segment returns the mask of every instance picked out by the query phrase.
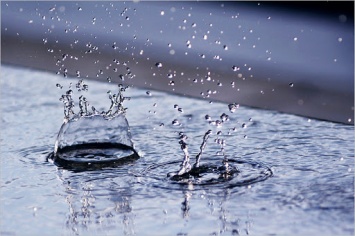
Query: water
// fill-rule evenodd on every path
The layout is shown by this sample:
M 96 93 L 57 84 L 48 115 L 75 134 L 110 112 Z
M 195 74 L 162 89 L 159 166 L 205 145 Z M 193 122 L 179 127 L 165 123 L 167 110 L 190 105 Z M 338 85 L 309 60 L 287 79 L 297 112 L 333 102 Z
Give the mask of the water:
M 147 95 L 145 90 L 129 88 L 124 95 L 132 98 L 124 103 L 134 146 L 139 158 L 129 158 L 118 163 L 87 171 L 77 171 L 48 161 L 48 157 L 53 154 L 55 141 L 63 119 L 63 103 L 58 100 L 71 82 L 76 102 L 80 94 L 74 89 L 78 79 L 64 78 L 53 74 L 6 66 L 2 66 L 0 86 L 1 92 L 1 150 L 1 235 L 38 235 L 48 231 L 53 235 L 243 235 L 350 235 L 354 234 L 354 126 L 321 121 L 285 114 L 248 108 L 234 104 L 211 103 L 207 100 L 199 100 L 152 91 Z M 111 109 L 107 91 L 116 91 L 118 85 L 84 80 L 89 89 L 81 92 L 98 111 Z M 197 171 L 185 176 L 168 175 L 180 170 L 184 157 L 181 140 L 187 144 L 192 170 L 198 155 L 203 148 Z M 175 118 L 180 125 L 172 125 Z M 223 169 L 230 168 L 229 176 Z M 184 112 L 179 112 L 175 107 L 182 108 Z M 56 88 L 59 83 L 64 89 Z M 211 129 L 209 137 L 204 136 Z M 182 134 L 188 138 L 181 139 Z

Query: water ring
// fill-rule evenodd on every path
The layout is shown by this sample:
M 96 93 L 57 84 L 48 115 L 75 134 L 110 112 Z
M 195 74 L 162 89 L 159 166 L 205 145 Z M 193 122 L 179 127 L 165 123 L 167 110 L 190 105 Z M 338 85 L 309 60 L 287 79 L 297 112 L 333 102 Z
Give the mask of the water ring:
M 99 169 L 109 167 L 115 167 L 127 164 L 139 159 L 139 154 L 135 151 L 131 136 L 128 122 L 123 113 L 113 117 L 109 117 L 99 114 L 87 116 L 75 116 L 69 120 L 65 120 L 58 134 L 55 145 L 54 152 L 50 154 L 49 159 L 62 168 L 82 171 Z

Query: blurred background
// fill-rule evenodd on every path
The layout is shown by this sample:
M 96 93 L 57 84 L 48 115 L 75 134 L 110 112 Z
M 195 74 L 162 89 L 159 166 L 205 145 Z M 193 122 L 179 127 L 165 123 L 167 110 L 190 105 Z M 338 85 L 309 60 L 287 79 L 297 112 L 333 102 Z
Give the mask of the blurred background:
M 65 77 L 76 77 L 129 84 L 142 88 L 157 90 L 214 101 L 219 101 L 284 112 L 319 119 L 350 124 L 354 124 L 354 2 L 187 2 L 148 2 L 142 1 L 126 2 L 11 2 L 1 1 L 1 63 L 53 72 Z

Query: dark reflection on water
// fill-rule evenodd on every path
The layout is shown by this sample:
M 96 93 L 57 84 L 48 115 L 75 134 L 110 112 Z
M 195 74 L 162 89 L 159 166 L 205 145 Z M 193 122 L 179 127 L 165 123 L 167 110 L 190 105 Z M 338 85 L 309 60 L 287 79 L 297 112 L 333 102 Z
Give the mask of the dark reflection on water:
M 54 142 L 61 123 L 62 107 L 53 89 L 60 79 L 49 74 L 3 66 L 0 83 L 2 112 L 1 121 L 1 186 L 0 200 L 2 215 L 0 234 L 39 235 L 49 231 L 54 235 L 148 235 L 154 234 L 169 235 L 248 235 L 266 235 L 270 234 L 291 235 L 352 235 L 354 231 L 354 174 L 353 170 L 354 150 L 354 127 L 313 120 L 296 116 L 241 107 L 233 114 L 228 113 L 230 120 L 223 125 L 219 138 L 226 139 L 225 151 L 242 172 L 234 172 L 234 177 L 212 185 L 198 185 L 198 178 L 189 183 L 179 183 L 167 178 L 167 174 L 178 170 L 183 157 L 179 144 L 178 133 L 182 131 L 188 136 L 187 142 L 191 156 L 198 154 L 203 134 L 211 127 L 205 119 L 207 114 L 216 119 L 228 109 L 226 104 L 212 103 L 155 92 L 150 96 L 145 96 L 146 91 L 131 89 L 127 95 L 133 98 L 127 104 L 127 118 L 131 126 L 132 136 L 139 158 L 114 167 L 107 167 L 97 170 L 76 172 L 46 161 L 53 149 Z M 243 173 L 251 163 L 261 164 L 261 171 L 271 170 L 272 176 L 260 181 L 238 186 L 226 187 Z M 215 136 L 208 141 L 200 165 L 220 166 L 224 157 L 215 154 L 221 148 L 214 142 Z M 89 95 L 92 101 L 107 102 L 105 94 L 109 85 L 90 81 L 93 85 Z M 183 114 L 174 109 L 174 103 L 185 109 Z M 178 118 L 183 126 L 173 126 L 171 122 Z M 212 128 L 214 133 L 219 129 Z
M 132 147 L 122 144 L 108 143 L 86 143 L 88 144 L 73 145 L 58 149 L 56 153 L 52 153 L 48 155 L 47 160 L 51 161 L 55 164 L 65 169 L 68 169 L 74 171 L 85 171 L 98 170 L 106 168 L 113 168 L 118 167 L 132 163 L 140 158 L 138 154 Z

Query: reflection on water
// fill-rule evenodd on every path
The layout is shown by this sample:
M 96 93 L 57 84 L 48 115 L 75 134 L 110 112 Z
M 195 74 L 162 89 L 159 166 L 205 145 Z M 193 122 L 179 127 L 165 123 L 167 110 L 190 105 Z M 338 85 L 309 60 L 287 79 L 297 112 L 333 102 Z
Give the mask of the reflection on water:
M 3 66 L 0 84 L 2 113 L 1 120 L 1 200 L 2 216 L 0 232 L 4 235 L 21 235 L 25 232 L 36 236 L 50 231 L 54 235 L 140 235 L 158 233 L 162 235 L 248 235 L 281 234 L 316 235 L 320 233 L 330 235 L 352 235 L 354 231 L 354 179 L 353 175 L 354 141 L 354 127 L 284 114 L 241 107 L 230 112 L 227 104 L 211 103 L 207 101 L 174 96 L 154 91 L 148 97 L 146 90 L 130 89 L 126 94 L 132 98 L 126 105 L 133 141 L 140 158 L 116 167 L 106 167 L 99 170 L 77 172 L 66 169 L 46 161 L 49 154 L 53 152 L 53 144 L 62 121 L 62 109 L 57 94 L 53 94 L 53 86 L 60 81 L 55 75 Z M 235 172 L 233 179 L 210 185 L 199 184 L 197 178 L 181 183 L 168 178 L 167 173 L 178 171 L 184 156 L 179 144 L 180 131 L 188 136 L 187 143 L 190 155 L 198 155 L 205 132 L 210 129 L 212 133 L 204 150 L 198 166 L 223 166 L 224 157 L 219 140 L 225 140 L 224 153 L 228 155 L 229 167 L 236 165 L 240 172 Z M 116 86 L 89 81 L 90 101 L 98 102 L 97 109 L 107 107 L 107 87 Z M 269 170 L 273 174 L 263 181 L 226 187 L 239 177 L 248 178 Z M 222 113 L 228 114 L 229 120 L 219 126 L 208 122 L 220 120 Z M 171 123 L 176 118 L 181 125 L 176 126 Z M 173 107 L 177 104 L 183 113 Z M 206 121 L 206 114 L 212 119 Z M 211 179 L 209 174 L 204 180 Z
M 68 212 L 66 215 L 66 227 L 76 234 L 79 235 L 90 233 L 91 234 L 99 234 L 107 229 L 114 228 L 119 225 L 123 226 L 123 233 L 126 235 L 134 234 L 134 216 L 132 212 L 131 200 L 132 194 L 129 184 L 129 178 L 127 173 L 127 169 L 115 169 L 116 174 L 111 171 L 85 172 L 78 174 L 69 171 L 61 170 L 57 170 L 58 177 L 62 182 L 65 189 L 64 197 L 68 205 Z M 117 182 L 118 178 L 121 181 Z

